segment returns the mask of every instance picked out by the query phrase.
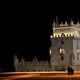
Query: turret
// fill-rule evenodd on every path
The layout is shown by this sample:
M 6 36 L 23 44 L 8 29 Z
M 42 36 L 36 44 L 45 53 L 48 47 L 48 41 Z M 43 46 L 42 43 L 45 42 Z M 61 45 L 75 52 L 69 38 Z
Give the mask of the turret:
M 53 21 L 52 27 L 55 27 L 56 25 L 55 21 Z
M 14 55 L 13 62 L 14 60 L 14 66 L 17 66 L 18 64 L 18 60 L 17 55 Z
M 74 23 L 72 19 L 71 19 L 70 24 L 72 27 Z
M 77 21 L 77 25 L 80 25 L 79 21 Z
M 61 22 L 60 26 L 63 26 L 63 23 Z
M 69 25 L 68 24 L 66 20 L 65 22 L 65 26 Z
M 24 63 L 25 61 L 23 57 L 22 55 L 21 62 Z

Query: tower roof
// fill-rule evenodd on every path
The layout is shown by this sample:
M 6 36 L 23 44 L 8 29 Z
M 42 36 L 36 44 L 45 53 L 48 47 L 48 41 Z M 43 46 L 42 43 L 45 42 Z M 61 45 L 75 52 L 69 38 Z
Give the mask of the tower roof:
M 67 20 L 64 25 L 61 21 L 61 24 L 58 24 L 57 28 L 55 24 L 55 27 L 53 27 L 53 35 L 56 35 L 57 36 L 62 34 L 63 33 L 66 35 L 64 36 L 71 35 L 69 34 L 74 35 L 76 35 L 74 36 L 80 37 L 80 25 L 79 20 L 75 25 L 72 19 L 70 22 L 70 24 L 67 24 Z

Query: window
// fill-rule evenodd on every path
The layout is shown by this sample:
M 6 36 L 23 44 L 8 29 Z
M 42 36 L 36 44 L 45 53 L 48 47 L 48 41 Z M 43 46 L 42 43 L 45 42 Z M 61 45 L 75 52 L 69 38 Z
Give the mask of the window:
M 64 49 L 62 48 L 61 47 L 59 53 L 62 54 L 60 53 L 64 53 Z
M 64 59 L 64 57 L 62 55 L 61 58 L 62 62 Z
M 61 45 L 65 44 L 64 43 L 64 41 L 61 41 Z
M 61 35 L 63 38 L 65 36 L 63 32 Z

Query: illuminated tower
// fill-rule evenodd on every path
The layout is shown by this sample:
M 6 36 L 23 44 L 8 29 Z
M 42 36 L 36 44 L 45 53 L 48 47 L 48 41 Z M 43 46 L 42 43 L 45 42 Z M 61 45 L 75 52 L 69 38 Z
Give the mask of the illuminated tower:
M 74 68 L 74 70 L 80 70 L 80 24 L 78 21 L 77 24 L 74 24 L 74 23 L 71 19 L 70 23 L 65 22 L 65 24 L 61 23 L 62 24 L 58 24 L 56 25 L 55 21 L 53 24 L 53 35 L 50 36 L 50 37 L 52 44 L 51 48 L 50 49 L 50 53 L 51 59 L 50 57 L 51 66 L 52 70 L 66 70 L 67 66 L 73 66 Z
M 14 63 L 13 66 L 15 67 L 15 71 L 18 71 L 18 63 L 19 61 L 17 55 L 14 55 L 13 59 Z

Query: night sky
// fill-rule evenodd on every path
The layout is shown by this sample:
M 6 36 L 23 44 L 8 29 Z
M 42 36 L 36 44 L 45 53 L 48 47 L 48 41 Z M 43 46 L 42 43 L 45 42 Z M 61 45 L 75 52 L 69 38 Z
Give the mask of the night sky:
M 67 20 L 68 22 L 72 18 L 75 22 L 75 24 L 77 20 L 80 20 L 80 14 L 78 5 L 76 6 L 72 5 L 68 3 L 68 5 L 64 4 L 58 4 L 58 7 L 56 2 L 52 4 L 43 4 L 39 5 L 39 4 L 34 5 L 30 4 L 29 6 L 24 5 L 20 5 L 15 7 L 14 5 L 12 6 L 8 6 L 3 8 L 5 9 L 2 9 L 1 22 L 2 26 L 0 30 L 1 30 L 0 41 L 1 48 L 0 49 L 0 67 L 2 70 L 3 71 L 14 71 L 13 64 L 13 58 L 14 54 L 18 54 L 17 55 L 20 60 L 22 55 L 26 61 L 31 61 L 34 56 L 37 56 L 39 60 L 49 60 L 49 49 L 51 45 L 50 37 L 49 37 L 52 33 L 52 23 L 55 18 L 56 20 L 56 16 L 58 16 L 58 18 L 59 24 L 62 20 L 63 22 Z

